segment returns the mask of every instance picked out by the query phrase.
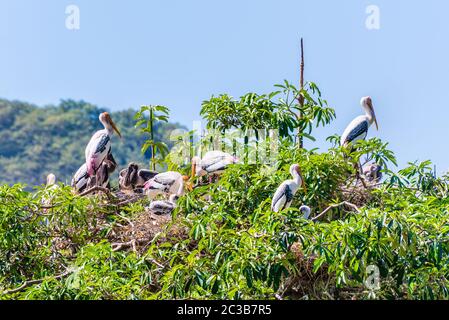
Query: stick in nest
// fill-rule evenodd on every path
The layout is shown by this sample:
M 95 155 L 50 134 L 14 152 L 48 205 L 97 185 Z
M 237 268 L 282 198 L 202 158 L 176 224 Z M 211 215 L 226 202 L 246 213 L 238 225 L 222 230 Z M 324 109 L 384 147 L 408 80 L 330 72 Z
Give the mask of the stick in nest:
M 111 192 L 109 189 L 103 187 L 97 186 L 94 187 L 89 189 L 78 195 L 81 197 L 88 195 L 95 192 L 102 192 L 108 196 L 108 198 L 110 198 L 112 197 Z
M 338 204 L 335 204 L 331 205 L 323 211 L 323 212 L 311 219 L 313 221 L 315 221 L 326 214 L 329 211 L 334 208 L 339 207 L 345 205 L 350 207 L 353 209 L 358 213 L 360 213 L 361 212 L 359 208 L 355 205 L 346 201 L 345 201 Z

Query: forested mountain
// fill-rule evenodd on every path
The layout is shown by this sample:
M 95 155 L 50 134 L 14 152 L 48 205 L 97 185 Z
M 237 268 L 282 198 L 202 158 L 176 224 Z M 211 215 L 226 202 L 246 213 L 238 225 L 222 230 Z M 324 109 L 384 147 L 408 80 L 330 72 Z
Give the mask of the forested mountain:
M 41 107 L 18 101 L 11 101 L 0 99 L 0 184 L 25 183 L 30 186 L 39 185 L 45 182 L 46 175 L 51 172 L 55 174 L 60 182 L 69 183 L 72 176 L 84 161 L 84 150 L 92 134 L 97 130 L 102 129 L 102 126 L 98 119 L 100 113 L 108 110 L 83 101 L 63 100 L 56 106 L 52 105 Z M 123 140 L 114 135 L 112 144 L 113 152 L 115 158 L 121 168 L 132 161 L 143 163 L 148 168 L 148 160 L 151 155 L 149 150 L 145 156 L 141 155 L 140 149 L 146 138 L 134 127 L 135 123 L 134 117 L 136 110 L 129 109 L 124 111 L 112 112 L 111 116 L 123 134 Z M 181 126 L 177 124 L 170 124 L 160 123 L 155 126 L 155 139 L 169 144 L 168 139 L 170 132 Z

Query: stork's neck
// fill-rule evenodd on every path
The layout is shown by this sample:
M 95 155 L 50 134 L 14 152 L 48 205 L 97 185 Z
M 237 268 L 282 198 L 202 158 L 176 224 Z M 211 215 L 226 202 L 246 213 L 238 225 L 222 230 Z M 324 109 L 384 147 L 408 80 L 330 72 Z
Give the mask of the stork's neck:
M 373 124 L 374 120 L 374 115 L 372 109 L 368 107 L 368 106 L 364 104 L 363 107 L 364 108 L 367 119 L 370 125 Z
M 100 122 L 103 124 L 104 128 L 110 137 L 113 133 L 113 129 L 112 127 L 109 123 L 102 121 Z
M 294 182 L 299 185 L 301 184 L 301 177 L 299 173 L 297 171 L 293 170 L 292 174 Z

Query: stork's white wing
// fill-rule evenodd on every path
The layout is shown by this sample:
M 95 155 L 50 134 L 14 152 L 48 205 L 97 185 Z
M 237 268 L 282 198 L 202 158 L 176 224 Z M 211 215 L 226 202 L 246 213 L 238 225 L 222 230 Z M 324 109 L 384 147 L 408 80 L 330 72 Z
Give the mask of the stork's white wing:
M 354 143 L 359 140 L 362 140 L 366 138 L 369 126 L 369 123 L 366 117 L 367 116 L 360 116 L 356 118 L 346 127 L 346 128 L 342 136 L 341 137 L 341 142 L 340 140 L 341 145 L 343 145 L 349 143 Z
M 99 131 L 93 136 L 86 149 L 86 163 L 88 167 L 88 171 L 96 171 L 109 154 L 110 153 L 111 145 L 110 137 L 106 130 Z
M 182 178 L 181 174 L 177 172 L 169 172 L 171 171 L 163 173 L 162 173 L 155 176 L 152 180 L 157 184 L 165 186 L 170 186 L 174 184 L 177 181 Z

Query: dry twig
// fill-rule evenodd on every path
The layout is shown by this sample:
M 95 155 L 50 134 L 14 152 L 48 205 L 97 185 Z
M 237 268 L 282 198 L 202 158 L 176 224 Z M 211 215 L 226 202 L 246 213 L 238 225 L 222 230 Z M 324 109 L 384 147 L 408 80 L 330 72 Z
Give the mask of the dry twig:
M 7 295 L 17 293 L 33 285 L 40 284 L 45 281 L 50 280 L 58 280 L 65 277 L 70 274 L 74 272 L 74 270 L 67 270 L 62 274 L 52 277 L 36 280 L 30 280 L 26 281 L 19 287 L 15 289 L 7 290 L 3 292 L 3 295 Z
M 315 221 L 326 214 L 329 211 L 334 208 L 339 207 L 345 205 L 350 207 L 356 211 L 358 213 L 360 213 L 361 212 L 359 208 L 355 205 L 346 201 L 345 201 L 338 204 L 333 204 L 331 205 L 323 211 L 323 212 L 311 219 L 313 221 Z

